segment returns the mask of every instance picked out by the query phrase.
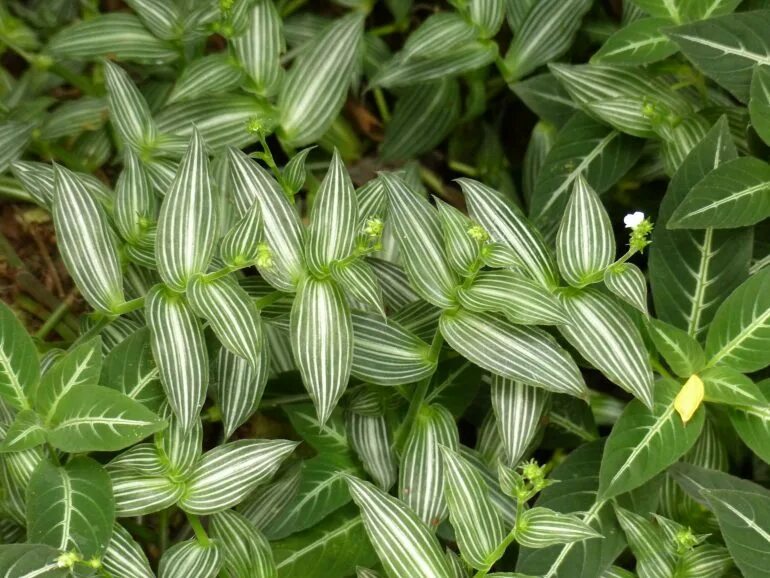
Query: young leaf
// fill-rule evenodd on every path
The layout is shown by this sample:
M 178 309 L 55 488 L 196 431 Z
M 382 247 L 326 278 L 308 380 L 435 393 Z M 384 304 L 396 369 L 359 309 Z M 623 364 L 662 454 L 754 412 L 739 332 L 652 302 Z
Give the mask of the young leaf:
M 560 513 L 543 507 L 535 507 L 523 512 L 517 525 L 515 535 L 517 542 L 523 546 L 535 549 L 545 548 L 557 544 L 570 543 L 595 538 L 603 538 L 600 534 L 578 516 L 571 514 Z
M 505 450 L 508 465 L 513 468 L 519 463 L 536 434 L 547 403 L 549 399 L 549 393 L 541 388 L 535 387 L 511 380 L 497 375 L 492 375 L 491 402 L 497 420 L 497 425 Z
M 664 322 L 652 318 L 648 327 L 650 336 L 656 348 L 677 376 L 686 378 L 702 369 L 706 362 L 705 355 L 702 348 L 698 342 L 686 332 Z
M 606 269 L 604 275 L 604 281 L 605 285 L 611 292 L 625 301 L 634 307 L 646 316 L 649 315 L 647 308 L 647 282 L 644 273 L 635 265 L 631 263 L 621 263 L 610 266 Z
M 154 576 L 146 556 L 141 547 L 133 538 L 129 532 L 120 524 L 116 522 L 113 526 L 112 536 L 101 560 L 104 569 L 115 578 L 153 578 Z
M 116 131 L 125 143 L 131 147 L 136 153 L 141 154 L 155 145 L 157 137 L 157 128 L 145 99 L 125 70 L 108 60 L 104 60 L 104 70 L 106 89 L 111 121 Z
M 202 137 L 198 131 L 194 130 L 188 149 L 184 156 L 171 186 L 164 199 L 158 220 L 156 247 L 156 258 L 160 275 L 167 285 L 176 291 L 185 291 L 188 280 L 195 274 L 205 272 L 210 260 L 216 235 L 216 207 L 209 180 L 208 159 Z
M 212 537 L 217 540 L 223 553 L 224 567 L 230 576 L 236 576 L 244 578 L 277 578 L 275 564 L 270 546 L 265 538 L 246 518 L 230 510 L 226 510 L 215 514 L 212 518 L 210 525 Z
M 9 307 L 4 303 L 0 303 L 0 399 L 17 409 L 25 409 L 30 407 L 28 396 L 39 380 L 40 370 L 35 346 L 24 327 Z
M 158 569 L 158 578 L 188 578 L 195 577 L 208 578 L 216 576 L 224 562 L 221 548 L 217 543 L 211 542 L 205 546 L 193 539 L 177 543 L 162 554 Z
M 562 276 L 573 286 L 580 287 L 597 281 L 613 260 L 615 249 L 614 237 L 609 217 L 598 196 L 582 176 L 578 175 L 574 182 L 573 190 L 559 229 L 556 242 L 557 259 Z
M 115 187 L 115 206 L 114 211 L 115 223 L 122 237 L 130 243 L 135 244 L 147 243 L 150 239 L 156 220 L 156 200 L 148 177 L 138 158 L 129 148 L 124 151 L 124 168 L 117 180 Z
M 63 551 L 75 550 L 86 558 L 99 557 L 107 548 L 113 530 L 114 516 L 114 503 L 110 489 L 110 478 L 100 464 L 88 457 L 77 457 L 63 466 L 55 466 L 46 460 L 41 461 L 33 473 L 27 489 L 27 514 L 28 540 L 33 543 L 47 544 Z
M 203 438 L 203 428 L 200 420 L 196 420 L 191 428 L 187 429 L 183 428 L 178 419 L 171 415 L 167 417 L 168 427 L 155 435 L 155 451 L 158 461 L 163 469 L 163 473 L 173 480 L 178 480 L 187 478 L 201 457 Z M 145 473 L 150 473 L 151 468 L 144 468 Z M 110 466 L 114 466 L 114 459 Z
M 160 0 L 127 0 L 127 4 L 133 9 L 148 29 L 157 37 L 166 40 L 171 40 L 176 38 L 179 33 L 178 25 L 181 17 L 179 7 L 174 4 L 169 4 Z
M 454 270 L 459 274 L 466 277 L 474 273 L 474 265 L 480 254 L 480 244 L 471 235 L 470 229 L 474 226 L 473 222 L 458 209 L 436 197 L 435 202 L 437 207 L 448 261 Z
M 616 423 L 607 441 L 601 466 L 599 495 L 605 500 L 640 486 L 680 458 L 697 440 L 703 425 L 705 411 L 701 409 L 686 425 L 674 409 L 674 400 L 680 388 L 679 383 L 664 379 L 656 384 L 654 402 L 650 410 L 638 400 L 631 401 Z
M 263 269 L 269 262 L 258 263 L 260 256 L 264 254 L 265 245 L 260 244 L 263 236 L 261 208 L 259 202 L 254 202 L 238 222 L 237 221 L 222 239 L 220 243 L 220 256 L 226 265 L 237 268 L 249 263 L 257 263 L 259 268 Z
M 367 533 L 384 567 L 392 576 L 418 576 L 426 578 L 452 578 L 452 572 L 447 560 L 444 556 L 438 541 L 414 512 L 398 500 L 375 488 L 372 484 L 350 477 L 348 481 L 351 494 L 361 511 Z

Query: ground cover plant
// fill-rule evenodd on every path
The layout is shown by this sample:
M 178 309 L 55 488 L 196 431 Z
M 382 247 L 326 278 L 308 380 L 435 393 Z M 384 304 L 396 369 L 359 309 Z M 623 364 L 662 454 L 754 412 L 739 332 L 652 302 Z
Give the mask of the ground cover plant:
M 312 2 L 302 0 L 0 1 L 0 279 L 0 577 L 92 576 L 119 578 L 504 578 L 701 578 L 770 576 L 770 167 L 770 4 L 759 0 L 464 0 L 418 4 L 409 0 Z

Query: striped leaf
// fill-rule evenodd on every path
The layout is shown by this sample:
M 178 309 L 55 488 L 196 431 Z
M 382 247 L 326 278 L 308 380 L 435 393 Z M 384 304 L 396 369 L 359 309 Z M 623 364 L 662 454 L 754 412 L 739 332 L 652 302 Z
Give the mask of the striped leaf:
M 205 272 L 210 260 L 216 235 L 216 207 L 209 180 L 208 159 L 205 149 L 205 145 L 199 132 L 195 130 L 172 184 L 163 201 L 158 220 L 156 248 L 158 271 L 166 284 L 174 290 L 185 291 L 188 280 L 195 274 Z
M 276 578 L 276 571 L 270 546 L 265 538 L 246 518 L 232 511 L 227 510 L 215 514 L 212 518 L 210 527 L 212 536 L 220 545 L 224 560 L 224 568 L 230 576 L 237 576 L 243 578 Z
M 305 184 L 307 174 L 306 163 L 307 156 L 315 146 L 311 146 L 304 149 L 292 157 L 283 168 L 281 174 L 281 183 L 286 193 L 293 195 L 297 193 Z
M 108 111 L 106 99 L 102 98 L 85 96 L 75 100 L 62 102 L 48 117 L 41 130 L 48 140 L 64 137 L 75 137 L 87 132 L 96 130 L 104 124 Z
M 353 411 L 348 411 L 346 415 L 346 430 L 352 446 L 367 472 L 381 490 L 388 491 L 397 480 L 397 468 L 396 459 L 391 444 L 391 437 L 385 415 L 367 415 Z
M 208 360 L 202 327 L 199 321 L 192 313 L 181 296 L 172 292 L 163 286 L 158 284 L 149 292 L 146 298 L 145 312 L 150 333 L 153 354 L 167 398 L 175 414 L 185 428 L 191 427 L 198 415 L 205 399 L 208 382 Z
M 358 216 L 357 201 L 352 182 L 336 149 L 335 149 L 329 168 L 317 192 L 313 202 L 306 246 L 306 260 L 311 270 L 315 273 L 321 275 L 327 272 L 331 263 L 349 257 L 354 249 Z
M 480 254 L 480 244 L 470 236 L 469 231 L 475 224 L 458 209 L 437 198 L 435 200 L 443 234 L 444 244 L 448 261 L 452 268 L 460 275 L 467 277 L 476 272 L 474 266 Z
M 437 539 L 415 513 L 400 501 L 382 492 L 369 483 L 350 477 L 348 482 L 353 499 L 360 508 L 366 529 L 373 546 L 387 572 L 394 576 L 418 576 L 426 578 L 452 578 L 452 570 L 442 551 Z
M 157 37 L 166 40 L 174 39 L 178 34 L 178 24 L 181 16 L 176 5 L 167 3 L 162 0 L 127 0 L 127 4 L 133 9 L 148 29 Z
M 113 526 L 112 536 L 101 560 L 104 569 L 115 578 L 153 578 L 154 576 L 146 556 L 141 547 L 133 538 L 129 532 L 120 524 L 116 522 Z
M 218 446 L 204 454 L 186 482 L 184 493 L 179 501 L 179 505 L 186 511 L 197 514 L 212 514 L 229 508 L 237 504 L 258 485 L 270 479 L 275 473 L 283 461 L 294 451 L 298 443 L 282 440 L 262 440 L 244 439 Z
M 500 270 L 484 271 L 477 274 L 470 286 L 458 288 L 457 299 L 464 308 L 477 313 L 492 312 L 504 313 L 511 322 L 519 324 L 562 324 L 568 321 L 567 315 L 558 299 L 539 284 L 511 270 L 504 269 Z
M 412 289 L 405 271 L 399 266 L 386 260 L 371 257 L 366 260 L 372 268 L 380 281 L 383 292 L 383 298 L 388 309 L 395 310 L 401 309 L 407 305 L 415 302 L 420 299 L 419 295 Z
M 114 12 L 106 14 L 100 14 L 87 20 L 80 21 L 61 30 L 51 38 L 45 50 L 57 60 L 93 60 L 108 56 L 120 61 L 128 61 L 158 65 L 175 60 L 180 54 L 171 44 L 154 37 L 134 14 Z
M 114 217 L 116 226 L 122 237 L 130 243 L 135 244 L 152 245 L 153 238 L 152 234 L 157 218 L 156 198 L 152 190 L 150 181 L 138 158 L 130 149 L 125 149 L 124 154 L 124 167 L 115 185 L 115 198 Z
M 106 59 L 104 62 L 105 80 L 107 91 L 107 100 L 112 124 L 122 140 L 138 154 L 144 153 L 147 147 L 151 147 L 155 144 L 157 137 L 157 128 L 145 99 L 125 70 Z
M 766 402 L 756 406 L 736 406 L 729 409 L 730 422 L 742 441 L 759 457 L 766 462 L 770 459 L 770 451 L 768 451 L 767 441 L 770 436 L 770 408 Z M 767 381 L 759 382 L 758 386 L 764 394 L 765 400 L 770 392 Z
M 245 214 L 255 201 L 260 203 L 264 229 L 265 240 L 270 250 L 274 264 L 270 270 L 269 281 L 279 290 L 294 291 L 304 271 L 303 244 L 303 229 L 297 214 L 274 179 L 253 160 L 237 149 L 231 148 L 229 152 L 230 175 L 235 201 L 240 213 Z
M 233 225 L 220 242 L 219 251 L 222 261 L 228 266 L 238 268 L 248 263 L 256 262 L 264 249 L 260 242 L 263 236 L 261 208 L 259 202 L 254 202 L 241 218 Z
M 238 89 L 244 76 L 239 64 L 228 54 L 212 54 L 194 60 L 188 64 L 179 76 L 168 99 L 169 103 L 192 100 L 213 93 L 220 93 Z
M 186 478 L 191 472 L 202 455 L 203 431 L 201 420 L 196 420 L 191 427 L 186 430 L 178 420 L 172 415 L 167 417 L 168 427 L 155 435 L 155 444 L 159 462 L 163 466 L 165 473 L 169 478 L 177 480 Z
M 576 287 L 581 287 L 596 282 L 602 278 L 605 270 L 613 260 L 615 252 L 615 241 L 609 217 L 598 196 L 582 175 L 578 175 L 574 182 L 573 189 L 558 231 L 556 242 L 556 253 L 560 272 L 568 283 Z
M 604 282 L 606 287 L 614 294 L 638 310 L 646 316 L 649 315 L 647 308 L 647 282 L 644 273 L 635 265 L 631 263 L 622 263 L 608 267 L 604 273 Z
M 581 24 L 582 18 L 591 7 L 591 2 L 584 0 L 543 0 L 539 2 L 534 2 L 521 23 L 505 57 L 504 74 L 508 83 L 522 78 L 543 64 L 556 59 L 569 49 Z
M 225 439 L 229 438 L 239 426 L 246 422 L 257 409 L 261 400 L 267 381 L 269 366 L 268 348 L 266 339 L 262 345 L 256 363 L 256 367 L 243 358 L 232 353 L 225 348 L 221 348 L 216 359 L 215 395 L 222 418 Z
M 126 450 L 111 460 L 107 466 L 109 472 L 121 470 L 130 470 L 140 474 L 157 475 L 165 475 L 169 469 L 168 465 L 165 461 L 165 457 L 161 459 L 161 451 L 155 444 L 147 443 L 140 443 Z
M 276 520 L 280 520 L 280 515 L 284 508 L 293 500 L 297 493 L 301 479 L 301 464 L 297 463 L 290 467 L 275 481 L 259 487 L 239 505 L 238 510 L 258 529 L 264 532 L 268 530 Z
M 491 400 L 496 419 L 497 426 L 504 446 L 508 465 L 514 467 L 518 464 L 525 454 L 537 432 L 547 404 L 549 400 L 549 393 L 541 388 L 534 387 L 495 375 L 492 378 Z
M 452 306 L 453 302 L 452 296 L 454 287 L 458 284 L 458 278 L 450 268 L 444 253 L 442 237 L 439 220 L 434 210 L 427 201 L 411 190 L 405 181 L 395 174 L 384 173 L 379 176 L 384 181 L 390 203 L 390 217 L 394 225 L 406 271 L 413 288 L 427 301 L 443 308 Z
M 107 217 L 102 208 L 89 193 L 79 176 L 60 166 L 54 166 L 54 192 L 53 215 L 57 236 L 57 245 L 69 273 L 74 280 L 83 296 L 93 308 L 107 313 L 124 302 L 123 280 L 115 237 L 109 228 Z
M 681 569 L 682 575 L 688 578 L 694 578 L 698 577 L 707 578 L 718 578 L 725 575 L 728 570 L 734 565 L 730 553 L 726 548 L 709 544 L 705 544 L 687 552 L 683 555 L 679 564 Z
M 501 491 L 497 473 L 492 471 L 485 462 L 480 453 L 465 446 L 460 445 L 459 452 L 465 460 L 467 464 L 471 465 L 481 476 L 485 482 L 489 492 L 489 498 L 494 504 L 499 514 L 503 519 L 506 527 L 513 527 L 515 520 L 515 501 Z M 492 430 L 496 431 L 493 424 Z
M 354 307 L 359 304 L 367 309 L 374 309 L 384 317 L 385 316 L 382 292 L 379 280 L 372 267 L 365 260 L 357 259 L 346 263 L 332 264 L 331 271 L 332 277 L 340 286 L 349 298 L 355 303 Z
M 351 372 L 353 376 L 371 383 L 388 386 L 412 383 L 430 376 L 435 371 L 436 361 L 430 358 L 430 345 L 393 320 L 386 321 L 378 315 L 356 312 L 352 316 L 353 344 L 353 354 Z
M 217 543 L 212 542 L 205 546 L 193 539 L 177 543 L 162 554 L 158 569 L 158 578 L 214 578 L 224 563 L 224 559 L 221 548 Z
M 37 351 L 33 342 L 26 330 L 10 308 L 4 303 L 0 303 L 0 399 L 12 407 L 19 409 L 25 409 L 30 407 L 28 396 L 37 384 L 40 376 L 40 370 Z
M 474 180 L 463 178 L 457 180 L 465 195 L 471 218 L 480 224 L 489 234 L 491 239 L 509 247 L 513 250 L 529 275 L 548 289 L 557 286 L 557 272 L 551 257 L 539 233 L 533 229 L 519 209 L 512 204 L 500 193 Z
M 45 460 L 41 461 L 33 473 L 27 488 L 27 535 L 30 542 L 50 545 L 64 551 L 75 550 L 87 558 L 100 556 L 107 547 L 113 530 L 114 516 L 114 504 L 110 489 L 109 476 L 98 462 L 86 457 L 77 457 L 63 466 L 56 466 Z
M 281 113 L 280 125 L 283 138 L 295 147 L 315 141 L 325 133 L 342 107 L 359 60 L 363 34 L 363 14 L 352 13 L 334 21 L 315 37 L 302 53 L 289 71 L 278 95 L 278 108 Z
M 25 578 L 32 578 L 36 576 L 43 576 L 47 578 L 66 578 L 68 574 L 71 575 L 68 569 L 60 568 L 57 560 L 60 554 L 56 548 L 40 544 L 8 543 L 0 546 L 0 568 L 3 578 L 10 578 L 14 576 L 21 576 Z
M 450 346 L 470 361 L 495 374 L 560 393 L 567 393 L 580 397 L 586 396 L 586 388 L 579 370 L 571 358 L 550 335 L 534 327 L 518 326 L 490 314 L 474 313 L 461 309 L 456 312 L 445 312 L 440 319 L 440 330 Z
M 615 511 L 619 522 L 626 536 L 631 550 L 636 558 L 636 570 L 642 576 L 648 576 L 652 578 L 662 578 L 670 576 L 674 573 L 676 562 L 673 540 L 668 540 L 662 530 L 644 517 L 621 507 L 616 506 Z
M 149 410 L 157 412 L 165 398 L 164 392 L 160 380 L 158 368 L 152 354 L 149 329 L 142 328 L 129 336 L 111 350 L 104 360 L 100 384 L 117 390 L 146 406 Z
M 560 544 L 568 544 L 573 542 L 596 538 L 604 538 L 599 533 L 577 515 L 561 513 L 547 508 L 535 507 L 523 512 L 516 527 L 515 538 L 519 544 L 528 548 L 538 549 Z
M 455 451 L 442 447 L 442 452 L 444 475 L 444 488 L 452 525 L 456 533 L 461 555 L 473 568 L 485 569 L 495 562 L 495 552 L 505 536 L 505 530 L 502 519 L 489 499 L 489 490 L 483 478 L 462 456 Z
M 662 60 L 678 52 L 678 47 L 661 30 L 671 25 L 671 21 L 665 17 L 661 18 L 652 17 L 650 18 L 643 18 L 628 24 L 610 36 L 593 56 L 590 61 L 597 62 L 633 65 L 642 65 Z
M 303 382 L 315 406 L 320 423 L 325 423 L 345 390 L 351 371 L 353 355 L 353 332 L 350 311 L 342 293 L 332 280 L 320 281 L 308 276 L 303 280 L 292 307 L 291 316 L 291 339 L 294 358 L 302 376 Z
M 0 154 L 0 173 L 5 172 L 11 164 L 19 158 L 27 147 L 31 139 L 34 126 L 34 124 L 27 122 L 5 121 L 0 123 L 0 146 L 2 146 L 2 151 Z
M 260 316 L 253 299 L 241 288 L 233 277 L 229 276 L 211 280 L 199 275 L 192 278 L 188 285 L 187 298 L 193 311 L 208 321 L 209 325 L 219 340 L 227 349 L 249 361 L 255 369 L 261 364 L 260 353 L 263 339 Z
M 680 388 L 677 382 L 667 380 L 656 383 L 654 403 L 650 410 L 637 399 L 630 402 L 615 425 L 607 441 L 601 466 L 599 495 L 605 500 L 640 486 L 678 460 L 696 442 L 703 425 L 705 410 L 696 411 L 695 417 L 685 424 L 674 408 L 674 400 Z
M 505 3 L 501 0 L 474 0 L 470 3 L 470 7 L 469 13 L 471 21 L 480 29 L 484 38 L 491 38 L 495 36 L 499 30 L 502 24 L 505 12 Z
M 578 292 L 562 294 L 562 302 L 572 323 L 559 326 L 560 332 L 577 351 L 609 379 L 634 395 L 646 405 L 652 408 L 653 375 L 649 366 L 648 357 L 641 335 L 631 319 L 612 298 L 596 288 L 586 288 Z
M 280 58 L 285 49 L 281 18 L 272 0 L 260 0 L 253 4 L 249 16 L 249 21 L 245 33 L 233 39 L 232 42 L 236 57 L 245 71 L 249 76 L 253 84 L 252 88 L 258 95 L 270 96 L 277 91 L 283 72 L 280 62 Z
M 444 469 L 441 458 L 440 446 L 456 450 L 459 443 L 458 431 L 453 417 L 447 409 L 440 405 L 424 406 L 420 408 L 413 424 L 402 453 L 399 474 L 398 497 L 430 528 L 435 530 L 447 515 L 447 506 L 444 494 Z

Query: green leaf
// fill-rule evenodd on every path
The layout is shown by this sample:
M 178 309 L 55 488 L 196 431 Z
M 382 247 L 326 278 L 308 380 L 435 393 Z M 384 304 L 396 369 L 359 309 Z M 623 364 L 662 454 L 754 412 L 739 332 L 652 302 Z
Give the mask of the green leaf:
M 148 29 L 157 37 L 166 40 L 171 40 L 176 38 L 179 33 L 178 25 L 181 18 L 180 12 L 178 6 L 173 4 L 169 4 L 160 0 L 127 0 L 126 2 L 136 13 Z
M 101 560 L 104 569 L 115 578 L 153 578 L 154 576 L 146 556 L 141 547 L 133 538 L 129 532 L 120 524 L 116 522 L 113 526 L 112 536 Z
M 570 96 L 551 72 L 546 72 L 533 76 L 526 80 L 509 85 L 512 91 L 522 100 L 524 104 L 538 116 L 543 122 L 547 122 L 552 131 L 563 126 L 578 109 L 578 105 L 572 101 Z M 578 117 L 589 118 L 582 114 Z
M 704 352 L 699 343 L 685 331 L 664 322 L 652 318 L 648 327 L 650 336 L 656 348 L 676 375 L 686 378 L 699 371 L 705 366 L 706 361 Z
M 173 480 L 187 479 L 201 457 L 203 438 L 203 428 L 200 420 L 196 420 L 191 428 L 185 429 L 174 416 L 170 414 L 168 418 L 168 427 L 155 435 L 155 448 L 158 461 L 166 475 Z M 146 467 L 142 469 L 148 474 L 153 467 Z
M 217 543 L 212 542 L 204 546 L 194 538 L 176 544 L 164 552 L 160 560 L 158 571 L 158 578 L 187 578 L 194 577 L 208 578 L 216 576 L 224 563 L 224 559 L 221 548 Z
M 265 538 L 247 519 L 233 511 L 227 510 L 213 515 L 210 526 L 212 537 L 218 541 L 224 560 L 224 567 L 230 576 L 236 576 L 244 578 L 276 578 L 277 574 L 270 546 Z
M 439 219 L 435 211 L 424 197 L 412 190 L 402 178 L 392 173 L 381 173 L 380 178 L 384 181 L 389 201 L 389 215 L 394 226 L 405 269 L 413 288 L 427 301 L 441 308 L 451 307 L 453 303 L 452 296 L 454 287 L 458 284 L 458 278 L 449 266 L 443 247 L 443 242 Z
M 12 423 L 8 426 L 5 438 L 0 445 L 0 452 L 18 452 L 36 447 L 46 442 L 46 429 L 39 416 L 34 410 L 28 409 L 24 409 L 17 413 Z
M 703 426 L 705 410 L 700 409 L 686 425 L 674 408 L 674 400 L 680 389 L 678 382 L 663 380 L 656 384 L 654 401 L 651 411 L 638 400 L 630 402 L 614 426 L 607 442 L 601 466 L 599 495 L 605 500 L 640 486 L 675 462 L 690 449 L 697 439 Z
M 709 328 L 706 343 L 706 354 L 709 366 L 722 365 L 744 372 L 750 372 L 765 368 L 770 362 L 770 269 L 764 269 L 753 275 L 735 290 L 719 307 Z
M 452 525 L 455 530 L 461 555 L 474 568 L 485 569 L 495 561 L 493 555 L 505 536 L 505 529 L 502 519 L 489 499 L 489 489 L 480 474 L 457 452 L 441 446 L 444 474 L 444 489 Z
M 148 105 L 145 99 L 125 70 L 108 60 L 104 60 L 104 72 L 111 123 L 123 141 L 138 154 L 143 154 L 147 148 L 155 146 L 158 135 L 156 126 Z
M 444 494 L 444 469 L 441 459 L 441 446 L 456 450 L 459 443 L 459 436 L 453 415 L 442 405 L 423 405 L 418 411 L 402 452 L 399 473 L 399 482 L 398 495 L 401 501 L 408 506 L 427 527 L 435 530 L 447 515 L 447 506 Z
M 357 200 L 351 180 L 337 150 L 335 149 L 329 168 L 315 195 L 310 217 L 310 225 L 305 249 L 307 262 L 312 271 L 319 275 L 323 275 L 334 261 L 341 260 L 351 255 L 355 245 L 358 216 Z
M 307 175 L 306 160 L 308 155 L 316 146 L 312 146 L 304 149 L 292 157 L 283 168 L 281 174 L 281 183 L 287 193 L 294 195 L 305 185 Z
M 559 228 L 556 243 L 556 253 L 560 272 L 569 284 L 578 287 L 593 283 L 602 278 L 605 269 L 612 263 L 615 252 L 615 241 L 609 217 L 598 196 L 582 175 L 578 175 L 574 182 L 572 192 Z
M 766 402 L 765 397 L 753 381 L 741 373 L 728 367 L 718 366 L 705 369 L 699 375 L 704 384 L 704 400 L 710 402 L 733 406 L 762 407 Z
M 266 246 L 261 244 L 263 232 L 261 208 L 259 202 L 254 202 L 241 218 L 230 229 L 220 242 L 219 252 L 222 259 L 226 265 L 235 268 L 241 267 L 248 263 L 256 263 Z M 257 266 L 261 269 L 265 268 Z
M 678 47 L 662 32 L 662 28 L 669 26 L 671 23 L 670 19 L 653 17 L 640 19 L 625 26 L 613 34 L 591 58 L 592 62 L 638 65 L 648 64 L 662 60 L 678 52 Z
M 413 511 L 398 500 L 382 492 L 369 483 L 352 478 L 348 478 L 351 495 L 361 511 L 367 533 L 386 571 L 392 576 L 418 576 L 428 578 L 452 578 L 452 572 L 437 539 Z
M 102 339 L 97 336 L 75 347 L 59 358 L 54 364 L 42 377 L 39 385 L 35 393 L 35 406 L 43 415 L 47 415 L 49 420 L 56 410 L 58 404 L 67 393 L 83 385 L 98 385 L 102 364 Z
M 767 575 L 767 561 L 770 554 L 770 497 L 749 492 L 724 489 L 702 490 L 702 495 L 706 500 L 709 508 L 716 514 L 720 529 L 732 557 L 744 576 L 748 578 L 759 578 Z
M 51 417 L 48 435 L 48 440 L 53 446 L 70 453 L 77 453 L 93 451 L 116 451 L 132 444 L 165 427 L 165 422 L 138 402 L 112 389 L 99 386 L 82 385 L 71 390 L 62 397 Z
M 329 419 L 322 424 L 319 420 L 312 404 L 301 403 L 283 406 L 283 410 L 287 415 L 292 426 L 302 438 L 306 442 L 318 452 L 324 454 L 343 456 L 349 454 L 350 445 L 345 432 L 345 427 L 339 411 L 333 412 Z
M 562 349 L 550 335 L 534 327 L 518 326 L 490 314 L 478 314 L 461 309 L 456 312 L 445 312 L 440 319 L 441 332 L 449 345 L 470 361 L 498 375 L 557 392 L 583 397 L 586 391 L 582 376 L 571 357 Z
M 507 464 L 511 467 L 515 467 L 524 456 L 537 432 L 550 396 L 545 390 L 498 376 L 492 375 L 491 402 L 496 417 L 497 425 L 505 450 Z
M 152 354 L 150 343 L 150 329 L 142 328 L 132 334 L 112 349 L 104 359 L 101 378 L 99 383 L 116 390 L 141 403 L 152 411 L 157 412 L 165 398 L 164 392 L 160 380 L 160 374 Z
M 49 140 L 63 137 L 76 137 L 85 132 L 96 130 L 105 123 L 108 112 L 106 98 L 84 96 L 77 99 L 61 103 L 46 119 L 42 131 Z
M 459 274 L 465 277 L 472 275 L 475 271 L 476 260 L 480 257 L 480 243 L 470 236 L 470 230 L 474 225 L 473 221 L 458 209 L 436 197 L 435 202 L 437 207 L 448 261 L 451 267 Z
M 634 307 L 646 316 L 649 315 L 647 308 L 647 281 L 644 273 L 635 265 L 631 263 L 615 264 L 606 269 L 604 273 L 604 282 L 606 287 L 615 295 Z
M 347 263 L 336 263 L 332 265 L 331 270 L 332 277 L 349 297 L 365 308 L 374 309 L 383 317 L 385 316 L 381 284 L 372 267 L 365 260 L 357 259 Z
M 270 96 L 278 89 L 283 74 L 280 59 L 285 49 L 281 17 L 272 0 L 261 0 L 252 5 L 249 17 L 248 26 L 245 33 L 233 39 L 232 43 L 237 58 L 253 83 L 252 89 L 259 95 Z
M 327 578 L 331 576 L 347 576 L 353 573 L 358 565 L 368 566 L 376 563 L 377 557 L 364 531 L 364 522 L 352 506 L 327 517 L 324 521 L 310 529 L 271 544 L 276 563 L 279 578 Z
M 183 494 L 179 501 L 180 507 L 189 512 L 197 514 L 212 514 L 229 508 L 237 504 L 258 485 L 270 479 L 278 469 L 281 464 L 296 448 L 298 443 L 284 440 L 263 440 L 243 439 L 218 446 L 205 453 L 187 480 Z
M 33 133 L 34 125 L 28 122 L 5 121 L 0 123 L 0 145 L 2 145 L 2 153 L 0 153 L 0 172 L 5 172 L 9 167 L 15 161 L 21 156 L 29 144 Z
M 745 102 L 749 99 L 750 87 L 754 64 L 770 64 L 770 59 L 767 55 L 770 46 L 763 32 L 770 23 L 770 10 L 757 10 L 726 15 L 700 22 L 694 22 L 665 31 L 680 48 L 684 55 L 708 76 L 735 95 L 740 101 Z
M 515 535 L 517 542 L 524 547 L 536 549 L 545 548 L 557 544 L 570 543 L 595 538 L 603 538 L 599 533 L 577 515 L 560 513 L 543 507 L 535 507 L 523 512 L 517 525 Z
M 572 323 L 559 326 L 560 332 L 577 351 L 609 379 L 634 395 L 650 408 L 652 404 L 653 377 L 642 336 L 630 318 L 612 297 L 595 288 L 588 288 L 575 292 L 565 292 L 562 296 L 562 302 Z
M 41 461 L 33 473 L 27 489 L 27 514 L 28 540 L 33 543 L 43 543 L 65 551 L 75 550 L 86 558 L 99 557 L 107 547 L 113 530 L 114 516 L 114 502 L 111 494 L 109 477 L 103 468 L 94 459 L 79 457 L 58 468 L 45 460 Z
M 49 578 L 66 578 L 71 575 L 68 569 L 59 567 L 57 560 L 60 553 L 56 548 L 40 544 L 18 544 L 0 544 L 0 572 L 3 578 L 21 577 L 26 578 L 38 577 Z
M 137 156 L 127 148 L 124 152 L 124 168 L 117 180 L 115 187 L 115 201 L 114 216 L 116 226 L 122 237 L 131 244 L 135 244 L 144 246 L 148 245 L 151 252 L 156 223 L 156 199 L 151 187 L 150 181 Z
M 108 313 L 124 302 L 122 273 L 116 240 L 109 227 L 106 214 L 86 188 L 81 178 L 76 174 L 56 164 L 54 171 L 54 190 L 53 215 L 57 236 L 57 244 L 68 271 L 74 280 L 84 298 L 96 309 Z
M 316 140 L 324 134 L 342 107 L 360 57 L 363 32 L 363 14 L 351 13 L 346 16 L 335 20 L 316 36 L 302 53 L 289 71 L 278 95 L 278 108 L 281 113 L 281 127 L 282 137 L 293 146 L 301 146 Z
M 352 447 L 356 453 L 366 471 L 383 491 L 388 491 L 397 480 L 397 468 L 396 457 L 392 448 L 392 442 L 388 424 L 384 415 L 365 415 L 352 409 L 346 413 L 346 430 Z
M 755 65 L 753 73 L 750 88 L 750 98 L 748 108 L 752 126 L 759 136 L 766 144 L 770 144 L 770 97 L 770 66 L 760 65 Z
M 195 129 L 193 133 L 190 143 L 169 190 L 164 198 L 158 220 L 156 250 L 158 271 L 166 284 L 174 290 L 184 291 L 190 278 L 197 273 L 205 273 L 211 257 L 216 234 L 216 205 L 209 181 L 208 160 L 201 134 Z
M 636 559 L 636 570 L 642 576 L 648 576 L 652 578 L 662 578 L 670 576 L 674 573 L 676 567 L 675 542 L 667 538 L 660 526 L 655 525 L 645 517 L 616 505 L 615 510 L 619 522 L 627 538 L 630 548 Z
M 4 303 L 0 303 L 0 398 L 14 408 L 21 409 L 29 408 L 28 396 L 37 384 L 40 374 L 37 352 L 34 344 L 21 323 L 10 308 Z
M 147 294 L 145 307 L 148 326 L 150 330 L 153 356 L 160 372 L 160 377 L 170 405 L 184 427 L 189 427 L 197 417 L 205 399 L 209 373 L 207 352 L 205 347 L 203 331 L 200 322 L 192 313 L 181 296 L 174 293 L 162 285 L 157 285 Z
M 239 88 L 244 77 L 243 71 L 237 62 L 228 54 L 218 53 L 198 58 L 189 63 L 180 74 L 168 99 L 169 103 L 189 100 L 201 97 L 211 93 L 225 92 Z
M 246 422 L 258 408 L 267 382 L 269 366 L 269 354 L 266 340 L 256 361 L 256 367 L 245 359 L 234 354 L 225 348 L 221 348 L 217 356 L 215 365 L 216 369 L 214 393 L 222 416 L 225 439 L 229 438 L 239 426 Z
M 161 511 L 177 503 L 184 492 L 184 486 L 175 482 L 164 476 L 141 474 L 131 470 L 109 469 L 112 489 L 115 501 L 115 508 L 117 517 L 134 517 Z

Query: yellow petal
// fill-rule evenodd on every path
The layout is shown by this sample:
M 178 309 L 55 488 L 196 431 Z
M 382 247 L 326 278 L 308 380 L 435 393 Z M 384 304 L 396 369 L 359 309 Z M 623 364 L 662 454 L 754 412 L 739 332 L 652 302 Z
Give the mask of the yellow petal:
M 702 403 L 704 395 L 704 384 L 698 375 L 693 374 L 683 386 L 674 401 L 674 407 L 681 417 L 685 424 L 689 421 Z

